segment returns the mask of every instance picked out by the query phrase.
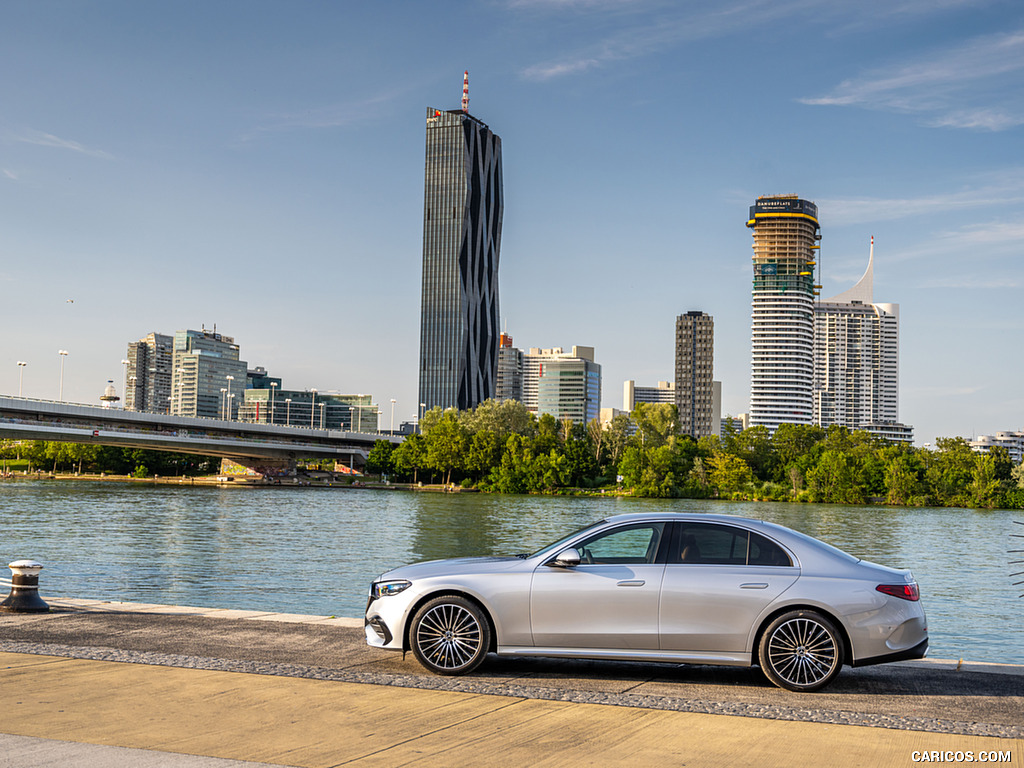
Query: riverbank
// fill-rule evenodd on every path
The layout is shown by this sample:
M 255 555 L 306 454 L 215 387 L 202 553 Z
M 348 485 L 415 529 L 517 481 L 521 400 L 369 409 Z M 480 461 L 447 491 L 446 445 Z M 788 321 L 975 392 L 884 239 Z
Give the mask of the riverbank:
M 928 661 L 844 670 L 834 686 L 816 694 L 796 694 L 769 686 L 755 669 L 490 658 L 477 674 L 457 679 L 429 676 L 412 659 L 366 647 L 360 619 L 47 598 L 55 610 L 49 614 L 0 614 L 0 685 L 18 695 L 0 725 L 0 732 L 21 736 L 300 766 L 356 765 L 485 765 L 517 765 L 591 764 L 599 753 L 601 766 L 735 765 L 741 763 L 771 766 L 816 765 L 869 766 L 909 763 L 914 750 L 1011 753 L 1016 766 L 1024 755 L 1024 729 L 1018 719 L 1024 705 L 1024 667 Z

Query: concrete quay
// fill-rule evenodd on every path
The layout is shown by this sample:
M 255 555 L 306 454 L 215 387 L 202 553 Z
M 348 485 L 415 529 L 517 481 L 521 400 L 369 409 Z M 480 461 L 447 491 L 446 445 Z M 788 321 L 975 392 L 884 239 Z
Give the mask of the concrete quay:
M 253 763 L 298 766 L 564 766 L 737 766 L 874 766 L 974 760 L 1024 766 L 1024 666 L 927 661 L 845 670 L 831 687 L 817 694 L 793 694 L 768 685 L 757 670 L 661 664 L 652 665 L 492 658 L 473 676 L 449 679 L 426 674 L 412 658 L 367 648 L 359 619 L 46 598 L 54 610 L 47 614 L 0 614 L 0 766 L 119 765 L 229 768 Z

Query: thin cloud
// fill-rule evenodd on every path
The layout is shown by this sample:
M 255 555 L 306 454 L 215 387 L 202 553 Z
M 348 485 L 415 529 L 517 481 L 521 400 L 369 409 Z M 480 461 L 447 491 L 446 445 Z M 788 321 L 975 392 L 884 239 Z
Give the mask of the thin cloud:
M 943 386 L 924 386 L 920 387 L 903 387 L 904 394 L 908 394 L 916 396 L 938 396 L 942 397 L 961 396 L 971 396 L 983 391 L 984 387 L 980 386 L 963 387 Z
M 974 275 L 964 275 L 966 276 L 935 278 L 923 282 L 921 287 L 935 289 L 1018 289 L 1021 284 L 1020 280 L 1007 278 L 980 278 Z
M 1002 131 L 1024 124 L 1024 111 L 1020 106 L 1023 96 L 1020 76 L 1024 66 L 1024 30 L 975 38 L 954 49 L 933 53 L 928 56 L 893 69 L 876 69 L 861 76 L 843 81 L 829 93 L 818 97 L 799 99 L 801 103 L 816 106 L 851 106 L 869 109 L 932 115 L 925 121 L 927 125 L 994 131 Z M 994 99 L 1002 103 L 983 103 Z
M 87 147 L 76 141 L 61 138 L 51 134 L 35 130 L 28 130 L 22 133 L 13 135 L 8 138 L 13 141 L 37 146 L 57 148 L 71 151 L 93 157 L 104 159 L 113 159 L 110 153 L 98 149 Z
M 297 130 L 312 130 L 348 127 L 354 125 L 372 123 L 390 114 L 390 105 L 410 89 L 406 88 L 376 95 L 369 98 L 296 112 L 271 115 L 266 118 L 264 122 L 253 129 L 253 133 L 242 137 L 243 141 L 252 139 L 254 135 Z
M 3 172 L 6 177 L 12 180 L 17 181 L 18 177 L 16 173 L 8 169 L 4 169 Z
M 918 197 L 900 198 L 855 198 L 818 200 L 819 208 L 827 210 L 830 223 L 843 226 L 883 221 L 892 221 L 919 216 L 1024 203 L 1024 173 L 1018 171 L 992 183 L 976 188 L 955 192 Z
M 690 41 L 718 38 L 794 17 L 811 19 L 834 30 L 843 25 L 863 25 L 862 19 L 868 18 L 873 25 L 888 22 L 895 17 L 919 17 L 967 5 L 977 0 L 905 0 L 901 2 L 871 2 L 854 5 L 836 3 L 832 0 L 735 0 L 713 4 L 692 2 L 679 11 L 678 4 L 637 0 L 510 0 L 506 6 L 517 11 L 567 15 L 572 13 L 573 18 L 600 21 L 613 19 L 619 31 L 605 36 L 566 55 L 525 67 L 521 73 L 524 78 L 541 81 L 585 72 L 626 60 L 659 53 Z M 623 23 L 630 17 L 637 19 L 632 23 Z

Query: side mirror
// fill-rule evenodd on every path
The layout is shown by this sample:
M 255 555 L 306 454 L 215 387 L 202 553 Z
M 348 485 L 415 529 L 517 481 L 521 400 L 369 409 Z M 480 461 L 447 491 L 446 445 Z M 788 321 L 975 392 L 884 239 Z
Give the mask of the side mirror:
M 552 562 L 552 565 L 563 568 L 571 568 L 579 565 L 581 561 L 580 552 L 574 548 L 569 548 L 559 553 Z

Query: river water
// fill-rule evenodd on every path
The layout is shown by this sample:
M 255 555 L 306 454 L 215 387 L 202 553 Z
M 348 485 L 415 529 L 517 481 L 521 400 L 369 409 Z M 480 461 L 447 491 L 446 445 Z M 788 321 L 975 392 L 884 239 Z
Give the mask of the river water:
M 369 582 L 386 569 L 412 561 L 477 554 L 512 554 L 534 550 L 585 523 L 613 514 L 635 511 L 672 510 L 722 513 L 765 519 L 795 528 L 873 562 L 914 571 L 928 615 L 932 657 L 1024 664 L 1024 586 L 1012 586 L 1024 566 L 1009 563 L 1024 556 L 1009 551 L 1024 548 L 1021 512 L 679 500 L 514 496 L 307 488 L 226 488 L 73 481 L 0 482 L 0 564 L 28 557 L 45 565 L 40 580 L 43 595 L 357 617 L 363 614 Z

